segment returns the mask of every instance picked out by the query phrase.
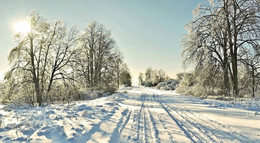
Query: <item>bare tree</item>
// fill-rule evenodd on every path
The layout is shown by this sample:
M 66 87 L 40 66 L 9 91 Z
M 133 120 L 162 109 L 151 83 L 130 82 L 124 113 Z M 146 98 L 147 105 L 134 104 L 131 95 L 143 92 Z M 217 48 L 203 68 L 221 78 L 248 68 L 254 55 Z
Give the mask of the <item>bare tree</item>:
M 255 53 L 255 51 L 251 50 L 252 51 L 247 51 L 250 49 L 242 49 L 239 54 L 239 61 L 245 65 L 247 70 L 248 75 L 251 82 L 251 84 L 249 83 L 251 86 L 251 93 L 252 97 L 255 97 L 256 90 L 259 83 L 257 83 L 257 79 L 259 79 L 260 77 L 260 54 Z
M 19 84 L 33 84 L 34 89 L 36 96 L 36 101 L 40 107 L 41 106 L 45 97 L 51 89 L 52 84 L 54 80 L 61 79 L 65 80 L 65 74 L 64 69 L 70 60 L 70 58 L 74 53 L 72 48 L 74 43 L 74 38 L 75 32 L 74 28 L 67 36 L 67 34 L 65 25 L 60 19 L 53 23 L 48 22 L 45 18 L 41 16 L 36 12 L 32 12 L 29 20 L 31 27 L 31 31 L 24 35 L 19 34 L 15 35 L 18 40 L 18 46 L 14 47 L 11 51 L 9 55 L 9 60 L 13 65 L 8 75 L 15 75 L 16 80 L 19 81 Z M 7 76 L 8 79 L 13 76 Z
M 200 5 L 194 11 L 195 20 L 189 23 L 186 27 L 189 32 L 182 40 L 182 45 L 184 49 L 183 53 L 184 59 L 183 63 L 185 67 L 190 64 L 195 64 L 195 71 L 200 71 L 208 67 L 209 64 L 217 68 L 220 67 L 223 74 L 222 86 L 226 96 L 229 96 L 230 92 L 229 75 L 228 76 L 229 70 L 229 63 L 228 50 L 227 43 L 228 45 L 227 34 L 227 30 L 226 30 L 222 14 L 224 12 L 220 9 L 214 9 L 212 5 Z M 210 73 L 211 71 L 206 70 Z
M 113 82 L 118 84 L 119 82 L 119 68 L 123 60 L 121 55 L 116 48 L 116 42 L 112 39 L 110 31 L 106 30 L 104 26 L 95 22 L 90 22 L 87 27 L 87 28 L 82 31 L 80 37 L 80 46 L 78 47 L 76 56 L 74 58 L 74 63 L 73 70 L 77 71 L 78 77 L 84 79 L 85 88 L 95 88 L 99 87 L 101 88 L 106 85 Z M 107 81 L 108 83 L 103 83 Z
M 144 85 L 145 78 L 144 80 L 144 74 L 143 73 L 139 73 L 138 80 L 140 85 Z
M 120 80 L 120 85 L 131 86 L 132 85 L 132 81 L 130 71 L 127 65 L 128 64 L 123 63 L 125 64 L 122 64 L 120 71 L 119 80 L 120 78 L 119 82 Z
M 256 51 L 259 47 L 259 27 L 260 22 L 259 13 L 259 6 L 255 0 L 224 0 L 216 1 L 212 0 L 209 5 L 202 5 L 197 8 L 197 14 L 194 21 L 193 21 L 188 25 L 189 31 L 188 35 L 184 36 L 183 43 L 184 50 L 183 54 L 184 58 L 184 64 L 195 63 L 196 65 L 196 69 L 201 69 L 202 67 L 206 67 L 206 65 L 212 64 L 216 66 L 219 65 L 222 67 L 223 77 L 223 88 L 225 95 L 229 95 L 230 86 L 229 79 L 231 79 L 232 83 L 233 95 L 239 96 L 238 81 L 238 57 L 239 51 L 244 48 L 253 49 Z
M 241 49 L 242 48 L 246 47 L 252 49 L 254 49 L 259 48 L 260 36 L 260 20 L 259 13 L 260 15 L 260 10 L 259 6 L 255 0 L 223 0 L 223 8 L 225 12 L 225 21 L 227 25 L 228 33 L 228 45 L 230 52 L 231 62 L 232 66 L 232 70 L 230 71 L 232 75 L 233 87 L 233 94 L 237 96 L 239 95 L 238 82 L 238 54 Z
M 28 20 L 31 26 L 31 28 L 29 32 L 25 34 L 18 33 L 15 38 L 18 42 L 17 46 L 12 49 L 8 58 L 12 66 L 4 78 L 13 85 L 19 85 L 19 91 L 24 93 L 24 95 L 30 95 L 28 98 L 32 104 L 36 102 L 40 107 L 45 101 L 60 100 L 61 92 L 56 90 L 62 90 L 67 94 L 75 94 L 82 89 L 85 90 L 88 88 L 99 89 L 103 89 L 109 92 L 114 92 L 117 88 L 120 82 L 120 75 L 123 62 L 123 56 L 116 47 L 116 44 L 114 40 L 111 36 L 111 32 L 102 25 L 95 22 L 89 23 L 86 29 L 82 30 L 80 35 L 75 26 L 68 31 L 64 22 L 60 19 L 53 22 L 48 21 L 33 10 Z M 71 96 L 67 95 L 66 98 Z

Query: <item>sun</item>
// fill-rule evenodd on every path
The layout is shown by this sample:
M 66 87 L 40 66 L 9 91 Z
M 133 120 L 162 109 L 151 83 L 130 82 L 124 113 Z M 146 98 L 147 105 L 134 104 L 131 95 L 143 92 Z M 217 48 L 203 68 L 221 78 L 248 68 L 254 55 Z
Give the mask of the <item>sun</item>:
M 21 21 L 14 24 L 14 30 L 16 33 L 27 34 L 29 31 L 30 33 L 31 28 L 30 24 L 28 22 L 24 21 Z

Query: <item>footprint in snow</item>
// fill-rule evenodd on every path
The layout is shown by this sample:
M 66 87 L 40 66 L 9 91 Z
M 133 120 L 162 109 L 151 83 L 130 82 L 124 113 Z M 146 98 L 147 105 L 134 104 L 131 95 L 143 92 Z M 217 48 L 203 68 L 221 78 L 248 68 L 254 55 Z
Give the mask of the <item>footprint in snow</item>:
M 17 138 L 11 141 L 18 142 L 24 142 L 28 139 L 22 137 L 18 137 L 20 138 Z
M 55 112 L 51 110 L 49 111 L 47 111 L 46 114 L 55 114 Z
M 91 110 L 91 107 L 89 107 L 85 105 L 82 105 L 78 106 L 77 112 L 78 111 Z
M 33 128 L 24 128 L 26 129 L 22 129 L 21 132 L 25 135 L 29 136 L 33 134 L 35 131 Z
M 58 138 L 67 138 L 67 137 L 62 126 L 56 125 L 55 125 L 51 127 L 47 126 L 41 129 L 44 131 L 40 131 L 36 134 L 39 136 L 44 136 L 49 139 Z

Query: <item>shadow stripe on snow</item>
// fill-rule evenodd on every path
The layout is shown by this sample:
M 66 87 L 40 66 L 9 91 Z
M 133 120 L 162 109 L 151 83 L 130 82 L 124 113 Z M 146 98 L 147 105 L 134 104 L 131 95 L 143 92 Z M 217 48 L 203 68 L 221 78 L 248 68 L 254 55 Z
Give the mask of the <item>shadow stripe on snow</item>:
M 113 143 L 118 142 L 120 135 L 122 131 L 125 127 L 125 126 L 128 122 L 131 114 L 131 110 L 130 113 L 128 109 L 126 109 L 121 113 L 122 115 L 118 123 L 117 124 L 117 125 L 112 134 L 110 138 L 110 139 L 109 143 Z M 124 122 L 123 124 L 124 117 L 126 116 L 126 115 L 127 113 L 127 116 Z
M 91 138 L 92 135 L 96 132 L 100 130 L 100 127 L 103 122 L 106 121 L 110 120 L 110 118 L 114 115 L 116 110 L 118 110 L 118 107 L 114 107 L 107 115 L 100 119 L 102 120 L 96 124 L 92 124 L 93 127 L 87 132 L 86 133 L 75 136 L 73 138 L 69 138 L 68 141 L 69 142 L 73 143 L 77 142 L 84 143 L 88 142 Z M 85 128 L 84 130 L 86 130 Z

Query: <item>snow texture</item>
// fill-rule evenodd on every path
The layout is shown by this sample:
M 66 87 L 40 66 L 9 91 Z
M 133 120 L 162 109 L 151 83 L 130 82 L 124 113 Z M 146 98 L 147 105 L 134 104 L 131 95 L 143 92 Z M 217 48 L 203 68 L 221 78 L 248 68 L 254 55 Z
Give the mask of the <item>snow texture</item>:
M 259 101 L 218 101 L 211 99 L 204 100 L 188 96 L 179 95 L 172 91 L 163 91 L 150 88 L 140 87 L 121 88 L 119 92 L 110 96 L 92 100 L 73 102 L 69 109 L 66 104 L 55 104 L 44 107 L 10 106 L 0 105 L 0 142 L 62 142 L 77 142 L 81 143 L 90 142 L 151 142 L 203 142 L 207 143 L 214 142 L 260 142 L 260 118 Z

